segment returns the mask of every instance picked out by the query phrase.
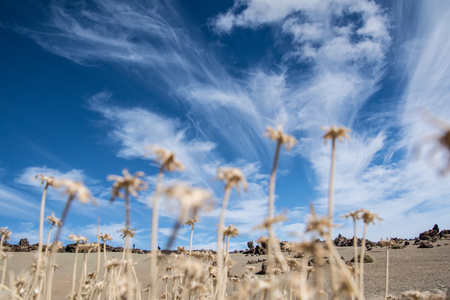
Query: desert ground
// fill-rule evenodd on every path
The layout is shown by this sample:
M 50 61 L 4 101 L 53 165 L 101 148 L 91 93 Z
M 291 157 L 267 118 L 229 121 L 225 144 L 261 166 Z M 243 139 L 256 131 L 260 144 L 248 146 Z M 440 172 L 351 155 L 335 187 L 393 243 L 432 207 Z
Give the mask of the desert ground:
M 397 296 L 401 293 L 408 290 L 418 290 L 422 292 L 428 291 L 433 292 L 440 290 L 445 292 L 450 289 L 450 241 L 443 240 L 434 243 L 434 248 L 422 249 L 412 244 L 402 249 L 390 249 L 389 254 L 389 295 Z M 384 298 L 386 252 L 385 248 L 376 247 L 367 253 L 374 258 L 374 263 L 365 263 L 365 295 L 367 300 Z M 70 291 L 72 279 L 72 271 L 75 253 L 58 253 L 56 257 L 56 262 L 63 267 L 56 270 L 53 287 L 52 299 L 66 299 Z M 11 277 L 19 275 L 31 265 L 36 253 L 10 253 L 14 255 L 8 260 L 8 274 L 6 284 L 8 285 Z M 244 272 L 246 264 L 250 260 L 266 259 L 265 255 L 258 256 L 246 255 L 238 253 L 231 253 L 231 259 L 235 262 L 230 273 L 238 276 Z M 136 270 L 140 283 L 146 283 L 149 279 L 149 262 L 146 255 L 140 254 L 133 254 L 133 259 L 138 260 Z M 353 247 L 339 247 L 338 250 L 345 260 L 350 260 L 353 256 Z M 97 253 L 91 253 L 88 259 L 89 273 L 96 270 Z M 81 272 L 83 256 L 85 254 L 79 254 L 77 272 Z M 121 253 L 108 252 L 107 256 L 121 259 Z M 229 282 L 228 294 L 233 294 L 233 283 Z M 253 265 L 260 271 L 262 263 Z

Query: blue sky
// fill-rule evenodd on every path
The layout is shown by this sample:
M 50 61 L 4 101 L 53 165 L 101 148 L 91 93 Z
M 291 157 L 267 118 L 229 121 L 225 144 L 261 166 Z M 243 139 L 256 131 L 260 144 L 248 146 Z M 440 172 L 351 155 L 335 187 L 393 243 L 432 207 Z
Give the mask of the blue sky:
M 419 113 L 424 110 L 443 120 L 450 120 L 450 41 L 447 30 L 450 26 L 450 3 L 446 1 L 417 1 L 315 0 L 177 1 L 20 1 L 7 0 L 0 3 L 0 136 L 0 226 L 7 226 L 12 232 L 13 243 L 24 237 L 37 243 L 40 196 L 43 188 L 33 177 L 38 173 L 83 181 L 100 203 L 98 207 L 76 203 L 70 211 L 63 237 L 73 232 L 95 240 L 97 217 L 100 216 L 101 232 L 112 233 L 114 246 L 123 243 L 117 232 L 124 224 L 124 206 L 122 200 L 109 204 L 111 183 L 105 179 L 108 174 L 120 174 L 124 167 L 131 172 L 144 171 L 150 188 L 137 199 L 132 199 L 132 226 L 139 230 L 133 241 L 139 248 L 150 248 L 151 200 L 158 169 L 151 159 L 143 158 L 145 146 L 156 144 L 173 151 L 186 166 L 186 172 L 166 175 L 164 185 L 180 181 L 210 189 L 215 195 L 217 208 L 203 215 L 195 230 L 194 248 L 214 248 L 216 227 L 223 190 L 223 184 L 211 180 L 220 166 L 241 167 L 249 183 L 249 192 L 240 196 L 232 192 L 225 225 L 235 224 L 242 234 L 232 240 L 232 249 L 244 249 L 247 242 L 267 233 L 253 230 L 267 215 L 268 179 L 276 145 L 263 136 L 266 126 L 283 125 L 286 132 L 296 137 L 300 143 L 289 152 L 282 150 L 276 189 L 276 213 L 286 213 L 289 220 L 275 230 L 281 240 L 294 240 L 293 233 L 302 234 L 312 202 L 321 214 L 327 211 L 330 145 L 323 145 L 321 126 L 339 125 L 352 128 L 351 141 L 338 144 L 335 190 L 335 218 L 341 227 L 334 232 L 352 236 L 352 226 L 339 216 L 365 207 L 384 219 L 369 229 L 369 238 L 375 240 L 393 236 L 413 238 L 437 223 L 442 229 L 450 228 L 448 178 L 438 172 L 447 165 L 448 154 L 429 138 L 443 132 Z M 176 207 L 169 199 L 162 199 L 159 244 L 164 246 L 177 214 Z M 61 214 L 66 199 L 59 192 L 51 190 L 45 213 Z M 188 246 L 189 228 L 183 227 L 175 244 Z

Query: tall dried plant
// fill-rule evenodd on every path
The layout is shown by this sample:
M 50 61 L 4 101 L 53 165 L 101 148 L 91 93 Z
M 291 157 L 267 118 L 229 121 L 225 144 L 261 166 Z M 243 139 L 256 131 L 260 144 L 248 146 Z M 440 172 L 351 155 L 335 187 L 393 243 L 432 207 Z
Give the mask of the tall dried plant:
M 268 136 L 271 141 L 276 141 L 276 147 L 274 159 L 270 178 L 269 189 L 269 206 L 268 219 L 270 220 L 274 219 L 274 199 L 275 189 L 276 173 L 281 146 L 284 145 L 288 152 L 298 141 L 292 136 L 284 133 L 283 129 L 280 125 L 274 128 L 267 126 L 265 136 Z M 272 226 L 272 222 L 269 222 L 268 231 L 269 231 L 268 254 L 268 269 L 270 284 L 270 291 L 269 298 L 272 299 L 273 297 L 273 283 L 272 272 L 273 266 L 272 249 L 275 245 L 275 235 Z
M 154 293 L 156 293 L 156 289 L 152 287 L 156 286 L 156 280 L 158 276 L 157 266 L 158 252 L 157 244 L 158 238 L 159 208 L 159 197 L 161 190 L 161 185 L 164 173 L 164 171 L 168 172 L 179 171 L 184 171 L 185 167 L 180 161 L 175 158 L 175 154 L 161 147 L 154 145 L 146 147 L 149 152 L 149 154 L 145 156 L 156 156 L 155 161 L 159 163 L 160 165 L 153 198 L 152 209 L 152 219 L 151 242 L 151 252 L 150 275 L 150 284 Z M 153 294 L 153 299 L 157 295 Z M 149 292 L 149 297 L 152 295 Z
M 247 183 L 243 174 L 240 169 L 236 168 L 219 168 L 217 171 L 217 178 L 225 183 L 224 191 L 225 191 L 221 209 L 220 213 L 217 237 L 217 244 L 216 248 L 217 254 L 218 276 L 218 286 L 216 290 L 216 296 L 218 300 L 223 300 L 225 296 L 226 280 L 226 270 L 224 270 L 223 242 L 224 230 L 225 218 L 225 214 L 227 207 L 232 188 L 236 188 L 236 191 L 239 192 L 239 183 L 243 188 L 247 192 Z
M 53 266 L 53 262 L 54 254 L 57 250 L 59 246 L 59 239 L 72 202 L 77 198 L 80 202 L 85 203 L 89 201 L 96 202 L 92 197 L 90 190 L 81 182 L 74 181 L 69 179 L 56 179 L 56 177 L 53 181 L 53 187 L 58 189 L 63 188 L 63 193 L 65 193 L 68 197 L 60 219 L 60 225 L 57 231 L 53 242 L 51 247 L 51 251 L 48 268 L 46 273 L 47 283 L 47 287 L 45 291 L 45 298 L 48 300 L 51 298 L 52 274 L 54 269 Z
M 328 210 L 328 217 L 332 225 L 333 222 L 333 213 L 334 205 L 333 201 L 334 183 L 335 164 L 336 156 L 336 140 L 343 141 L 345 137 L 346 139 L 350 139 L 347 133 L 351 132 L 351 130 L 344 127 L 339 127 L 331 126 L 330 128 L 324 127 L 320 128 L 326 132 L 323 137 L 325 145 L 329 138 L 332 142 L 331 161 L 330 174 L 328 199 L 329 197 Z M 335 263 L 331 257 L 330 268 L 332 283 L 333 297 L 337 292 L 337 285 L 336 276 Z M 331 225 L 327 233 L 327 239 L 330 246 L 333 246 L 331 241 L 332 239 L 332 228 Z

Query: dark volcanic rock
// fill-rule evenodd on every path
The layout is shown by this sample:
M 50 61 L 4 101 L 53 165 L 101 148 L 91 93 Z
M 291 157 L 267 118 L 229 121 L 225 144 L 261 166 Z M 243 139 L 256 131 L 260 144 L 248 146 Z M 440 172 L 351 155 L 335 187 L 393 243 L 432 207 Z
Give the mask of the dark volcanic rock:
M 71 243 L 73 244 L 69 244 L 64 247 L 64 251 L 67 253 L 74 253 L 76 252 L 76 248 L 77 244 L 75 243 Z
M 431 242 L 429 241 L 424 241 L 422 242 L 421 242 L 418 248 L 433 248 L 433 246 Z
M 439 236 L 439 228 L 437 224 L 435 224 L 433 228 L 433 229 L 423 232 L 419 234 L 419 239 L 422 240 L 430 240 L 437 239 Z
M 19 246 L 23 247 L 27 247 L 31 245 L 29 243 L 27 239 L 28 238 L 23 238 L 25 239 L 20 239 L 19 244 Z
M 268 263 L 269 262 L 263 262 L 262 264 L 261 271 L 260 271 L 255 274 L 261 275 L 265 275 L 267 273 Z
M 250 251 L 251 250 L 255 248 L 254 245 L 253 241 L 249 241 L 247 244 L 247 245 Z
M 374 259 L 370 256 L 371 255 L 365 254 L 364 259 L 364 263 L 373 263 Z M 358 262 L 362 261 L 361 260 L 361 256 L 359 254 L 358 256 Z M 355 258 L 354 257 L 349 261 L 351 262 L 355 262 Z

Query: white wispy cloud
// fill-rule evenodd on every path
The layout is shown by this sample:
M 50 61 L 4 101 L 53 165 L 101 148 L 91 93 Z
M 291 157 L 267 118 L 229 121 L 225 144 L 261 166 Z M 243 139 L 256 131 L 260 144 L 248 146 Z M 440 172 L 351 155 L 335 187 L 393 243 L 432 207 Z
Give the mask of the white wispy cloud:
M 416 24 L 410 32 L 391 28 L 390 14 L 375 2 L 354 0 L 299 1 L 287 0 L 275 2 L 266 0 L 236 1 L 232 8 L 210 21 L 219 38 L 225 34 L 232 36 L 235 28 L 242 27 L 256 30 L 269 25 L 274 33 L 275 48 L 284 54 L 274 68 L 256 65 L 241 71 L 239 80 L 229 74 L 226 68 L 198 38 L 197 33 L 183 29 L 186 24 L 171 6 L 152 2 L 154 9 L 143 9 L 142 3 L 96 0 L 91 5 L 75 8 L 53 2 L 47 23 L 38 30 L 17 29 L 31 37 L 45 49 L 82 64 L 117 63 L 142 74 L 145 83 L 155 80 L 164 84 L 172 101 L 187 104 L 188 110 L 183 120 L 172 118 L 141 108 L 116 107 L 106 103 L 112 95 L 108 92 L 98 93 L 89 100 L 91 107 L 109 121 L 109 137 L 120 146 L 118 156 L 129 159 L 142 157 L 145 145 L 158 144 L 174 151 L 187 166 L 187 178 L 211 186 L 208 181 L 217 165 L 225 163 L 220 145 L 232 150 L 230 156 L 246 158 L 248 168 L 255 168 L 254 161 L 261 160 L 264 165 L 271 161 L 272 145 L 261 137 L 268 120 L 284 123 L 286 130 L 300 136 L 301 145 L 292 152 L 303 155 L 312 164 L 313 182 L 319 195 L 318 204 L 324 207 L 329 168 L 329 146 L 323 146 L 319 126 L 344 125 L 353 129 L 352 141 L 338 144 L 336 183 L 337 215 L 360 205 L 380 213 L 390 207 L 384 222 L 376 231 L 381 236 L 390 226 L 399 227 L 410 218 L 417 221 L 430 215 L 436 205 L 447 207 L 443 201 L 445 194 L 443 179 L 437 178 L 427 164 L 410 159 L 419 137 L 436 131 L 417 115 L 418 108 L 424 107 L 434 115 L 445 119 L 450 115 L 449 100 L 449 41 L 447 35 L 449 7 L 443 0 L 436 6 L 420 4 L 413 22 L 407 21 L 401 5 L 395 6 L 396 24 Z M 393 32 L 397 34 L 394 45 L 404 51 L 396 53 L 395 71 L 405 74 L 406 92 L 400 102 L 389 107 L 390 122 L 378 122 L 376 128 L 368 128 L 369 121 L 361 119 L 361 112 L 369 97 L 376 92 L 385 73 Z M 257 171 L 252 186 L 253 192 L 239 201 L 231 201 L 229 221 L 236 222 L 246 233 L 255 223 L 244 213 L 250 209 L 260 222 L 264 215 L 266 187 L 261 172 Z M 386 118 L 386 110 L 379 114 L 370 114 L 371 119 Z M 300 220 L 296 220 L 286 228 L 301 226 Z M 430 146 L 425 146 L 424 153 L 429 153 Z M 217 209 L 210 213 L 211 218 L 217 214 Z M 290 47 L 277 48 L 280 43 Z

